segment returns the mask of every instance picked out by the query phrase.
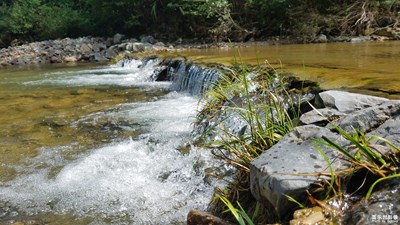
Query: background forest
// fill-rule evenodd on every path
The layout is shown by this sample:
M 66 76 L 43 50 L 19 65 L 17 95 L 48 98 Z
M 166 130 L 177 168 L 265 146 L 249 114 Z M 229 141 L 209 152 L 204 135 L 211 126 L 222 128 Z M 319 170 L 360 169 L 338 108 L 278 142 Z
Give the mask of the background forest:
M 173 41 L 179 38 L 200 39 L 204 41 L 223 41 L 229 39 L 236 41 L 245 41 L 252 38 L 259 39 L 277 35 L 284 36 L 289 35 L 304 38 L 311 38 L 322 33 L 328 35 L 354 35 L 369 34 L 375 31 L 377 27 L 396 26 L 399 22 L 400 0 L 112 0 L 4 0 L 0 1 L 0 47 L 9 46 L 14 39 L 22 42 L 69 37 L 75 37 L 88 35 L 95 36 L 111 36 L 117 33 L 122 33 L 131 37 L 138 37 L 144 34 L 150 34 L 160 39 Z

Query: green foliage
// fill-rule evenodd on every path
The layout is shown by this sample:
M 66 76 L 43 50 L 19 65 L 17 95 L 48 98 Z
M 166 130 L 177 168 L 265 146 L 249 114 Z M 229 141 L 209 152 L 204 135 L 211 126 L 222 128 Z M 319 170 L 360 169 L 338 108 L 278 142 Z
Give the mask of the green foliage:
M 162 36 L 174 40 L 179 37 L 198 38 L 208 38 L 206 40 L 225 41 L 229 40 L 244 41 L 254 37 L 264 37 L 274 35 L 286 36 L 293 35 L 309 39 L 320 33 L 336 35 L 340 34 L 355 35 L 375 31 L 371 28 L 386 26 L 396 26 L 400 20 L 400 1 L 394 0 L 347 1 L 339 0 L 268 0 L 164 0 L 67 0 L 63 1 L 51 0 L 3 0 L 0 4 L 0 37 L 2 42 L 9 42 L 13 39 L 34 40 L 40 39 L 59 38 L 67 36 L 74 37 L 83 35 L 104 36 L 111 36 L 118 32 L 131 36 L 139 36 L 143 34 L 149 34 Z
M 291 131 L 295 125 L 288 112 L 289 108 L 293 106 L 291 101 L 287 102 L 283 99 L 290 99 L 289 94 L 284 89 L 284 85 L 280 84 L 272 89 L 273 72 L 269 72 L 266 67 L 250 68 L 244 66 L 240 66 L 235 69 L 231 70 L 229 75 L 223 77 L 213 90 L 206 94 L 205 99 L 205 105 L 202 114 L 214 115 L 218 111 L 221 104 L 228 105 L 223 107 L 225 112 L 232 112 L 239 115 L 247 123 L 249 132 L 238 137 L 222 124 L 211 129 L 219 129 L 219 141 L 212 142 L 212 146 L 222 150 L 221 155 L 226 161 L 247 171 L 249 170 L 250 161 L 277 142 L 287 133 Z M 239 96 L 242 98 L 239 102 L 235 102 Z M 225 156 L 224 151 L 229 152 L 229 156 Z M 253 90 L 256 85 L 258 90 Z M 254 81 L 257 83 L 249 83 Z
M 2 28 L 8 31 L 8 33 L 16 38 L 31 39 L 43 39 L 63 37 L 69 35 L 76 36 L 81 34 L 80 32 L 86 25 L 80 15 L 78 10 L 72 9 L 72 2 L 67 1 L 60 3 L 50 1 L 46 2 L 41 0 L 16 0 L 13 5 L 8 8 L 8 13 L 2 17 L 3 24 Z
M 297 125 L 295 124 L 297 113 L 293 116 L 289 115 L 288 110 L 297 111 L 297 102 L 292 101 L 292 96 L 286 90 L 285 84 L 275 70 L 268 65 L 264 65 L 251 67 L 239 63 L 234 67 L 227 70 L 226 75 L 222 77 L 218 84 L 215 85 L 213 90 L 205 94 L 203 101 L 204 108 L 199 114 L 199 120 L 204 120 L 205 116 L 209 119 L 213 118 L 217 123 L 204 133 L 204 137 L 211 132 L 217 135 L 216 141 L 211 141 L 209 147 L 214 148 L 213 153 L 218 157 L 222 159 L 228 164 L 234 166 L 237 170 L 235 181 L 231 183 L 228 191 L 220 191 L 220 195 L 232 202 L 239 202 L 247 208 L 254 208 L 256 202 L 249 192 L 250 185 L 249 182 L 250 162 L 281 139 L 284 135 L 292 130 Z M 231 113 L 246 123 L 246 132 L 231 132 L 229 122 L 225 128 L 224 117 L 225 112 L 230 117 Z M 227 206 L 227 202 L 221 199 L 223 206 L 217 201 L 213 203 L 212 210 L 217 214 Z M 250 224 L 243 214 L 230 208 L 230 211 L 237 214 L 235 218 Z M 263 208 L 263 217 L 259 218 L 260 222 L 271 219 L 273 215 Z

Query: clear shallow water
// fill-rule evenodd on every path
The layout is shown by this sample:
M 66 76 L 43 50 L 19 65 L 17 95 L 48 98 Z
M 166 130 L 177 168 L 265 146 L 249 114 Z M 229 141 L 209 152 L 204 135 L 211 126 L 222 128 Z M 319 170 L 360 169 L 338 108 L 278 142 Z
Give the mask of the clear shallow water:
M 273 66 L 279 73 L 281 69 L 295 74 L 302 78 L 319 82 L 323 88 L 330 89 L 342 89 L 360 92 L 392 98 L 400 99 L 400 41 L 389 41 L 385 42 L 343 43 L 313 44 L 285 45 L 268 45 L 260 43 L 238 48 L 200 49 L 190 49 L 172 53 L 164 53 L 167 54 L 178 54 L 198 62 L 213 63 L 224 63 L 229 64 L 236 61 L 253 64 L 265 64 L 266 62 Z
M 0 191 L 0 220 L 6 221 L 12 219 L 36 219 L 51 224 L 163 224 L 182 223 L 191 208 L 205 209 L 212 196 L 213 188 L 206 176 L 204 168 L 219 166 L 209 153 L 202 149 L 196 149 L 183 153 L 178 150 L 189 140 L 196 111 L 198 99 L 183 93 L 170 92 L 168 82 L 155 83 L 150 81 L 155 64 L 149 62 L 145 66 L 140 62 L 135 61 L 123 68 L 119 65 L 91 69 L 63 68 L 28 71 L 18 70 L 1 72 L 0 79 L 1 90 L 0 94 L 1 108 L 0 149 L 3 157 L 0 161 L 1 168 Z

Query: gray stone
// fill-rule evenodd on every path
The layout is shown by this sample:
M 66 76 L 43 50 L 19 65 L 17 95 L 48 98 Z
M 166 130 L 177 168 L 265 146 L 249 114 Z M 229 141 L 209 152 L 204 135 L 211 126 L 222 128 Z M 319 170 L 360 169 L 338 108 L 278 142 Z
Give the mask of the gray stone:
M 385 122 L 382 124 L 376 129 L 370 133 L 369 132 L 369 136 L 373 135 L 384 138 L 388 140 L 397 146 L 400 146 L 400 120 L 400 116 L 397 116 L 397 117 L 389 119 Z M 384 144 L 381 140 L 377 143 Z
M 146 43 L 155 44 L 156 42 L 155 38 L 149 35 L 147 36 L 145 36 L 141 37 L 141 41 L 142 43 Z
M 351 210 L 345 214 L 345 224 L 363 225 L 400 224 L 400 186 L 399 182 L 393 179 L 393 182 L 385 185 L 386 187 L 383 189 L 373 193 L 368 201 L 362 199 L 359 203 L 349 209 Z M 381 217 L 385 215 L 385 218 Z
M 94 53 L 96 54 L 91 55 L 89 58 L 90 61 L 101 62 L 108 61 L 108 59 L 106 57 L 99 53 Z
M 371 107 L 354 112 L 347 116 L 342 118 L 335 122 L 339 126 L 348 132 L 352 132 L 357 131 L 367 132 L 371 131 L 375 129 L 379 126 L 384 123 L 392 117 L 396 117 L 400 115 L 400 101 L 396 101 L 392 100 L 393 101 L 386 101 L 385 103 L 372 107 Z
M 127 50 L 133 53 L 141 52 L 145 51 L 145 44 L 141 43 L 128 43 L 126 44 L 125 45 L 125 50 Z
M 102 43 L 94 43 L 93 46 L 93 51 L 95 52 L 99 52 L 107 49 L 106 45 Z
M 165 47 L 165 44 L 162 42 L 158 42 L 153 45 L 160 47 Z
M 52 56 L 50 59 L 50 63 L 61 63 L 62 61 L 60 57 L 58 56 Z
M 327 43 L 328 41 L 328 39 L 326 35 L 322 34 L 318 35 L 313 41 L 313 42 L 318 43 Z
M 111 59 L 115 58 L 118 54 L 118 50 L 117 52 L 116 48 L 113 48 L 111 47 L 107 49 L 105 55 L 106 58 Z
M 348 114 L 339 111 L 335 109 L 327 108 L 321 108 L 323 109 L 312 110 L 308 112 L 301 115 L 300 120 L 303 124 L 311 124 L 324 123 L 338 119 L 338 118 L 346 115 Z
M 351 112 L 362 109 L 380 104 L 388 100 L 388 99 L 384 98 L 366 95 L 359 94 L 340 91 L 332 90 L 319 93 L 319 97 L 317 100 L 317 105 L 321 105 L 321 104 L 325 107 L 333 108 L 338 110 L 342 112 Z
M 91 44 L 89 44 L 83 43 L 80 48 L 80 51 L 84 54 L 88 54 L 92 53 L 93 49 Z
M 121 43 L 121 42 L 124 37 L 124 35 L 118 33 L 114 35 L 113 38 L 113 42 L 114 44 L 118 44 Z
M 358 43 L 368 41 L 370 40 L 370 37 L 368 36 L 358 36 L 360 37 L 355 37 L 351 38 L 350 42 L 353 43 Z
M 327 171 L 327 164 L 323 157 L 315 147 L 315 143 L 311 139 L 313 138 L 320 139 L 323 135 L 340 144 L 345 145 L 349 144 L 343 138 L 327 129 L 313 125 L 307 125 L 296 127 L 295 130 L 285 136 L 280 142 L 273 146 L 251 162 L 250 171 L 251 192 L 256 199 L 267 205 L 271 206 L 275 209 L 277 216 L 281 217 L 286 215 L 296 205 L 288 200 L 285 195 L 290 196 L 299 201 L 303 201 L 305 194 L 305 190 L 313 183 L 318 182 L 320 172 Z M 345 163 L 337 159 L 339 153 L 331 149 L 321 146 L 322 149 L 330 161 L 336 159 L 331 166 L 335 169 L 344 168 Z

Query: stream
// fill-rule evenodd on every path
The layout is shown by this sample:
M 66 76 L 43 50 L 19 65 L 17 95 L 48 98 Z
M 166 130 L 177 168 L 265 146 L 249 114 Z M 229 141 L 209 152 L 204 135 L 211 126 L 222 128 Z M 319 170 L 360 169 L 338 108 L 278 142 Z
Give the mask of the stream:
M 185 224 L 186 216 L 190 209 L 205 210 L 212 197 L 214 188 L 222 184 L 210 178 L 208 172 L 216 168 L 225 170 L 219 161 L 214 158 L 208 150 L 190 146 L 191 134 L 199 106 L 198 101 L 207 84 L 217 81 L 216 71 L 173 61 L 166 75 L 172 77 L 171 81 L 155 81 L 154 74 L 162 70 L 157 59 L 122 61 L 114 65 L 86 64 L 64 65 L 47 65 L 39 67 L 1 69 L 0 77 L 0 224 L 15 221 L 37 221 L 41 224 L 85 225 L 110 224 Z M 393 98 L 400 98 L 400 42 L 348 44 L 347 43 L 275 46 L 252 46 L 241 48 L 239 58 L 246 63 L 263 64 L 267 62 L 278 70 L 282 68 L 303 78 L 320 82 L 322 87 L 350 90 Z M 185 50 L 161 55 L 180 55 L 201 63 L 232 63 L 236 49 L 224 48 L 220 49 Z
M 205 175 L 205 169 L 220 166 L 208 151 L 184 145 L 189 142 L 198 104 L 198 97 L 184 92 L 171 91 L 172 82 L 154 82 L 151 78 L 157 66 L 157 60 L 145 61 L 133 60 L 114 65 L 95 67 L 86 65 L 70 67 L 52 66 L 28 70 L 12 69 L 0 74 L 1 125 L 0 132 L 0 221 L 23 220 L 35 220 L 48 224 L 181 224 L 185 222 L 187 213 L 192 209 L 205 210 L 212 196 L 215 184 Z

